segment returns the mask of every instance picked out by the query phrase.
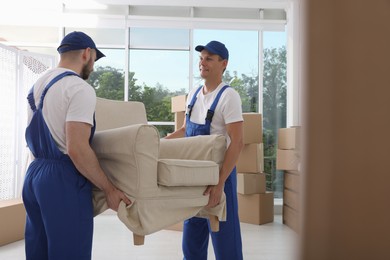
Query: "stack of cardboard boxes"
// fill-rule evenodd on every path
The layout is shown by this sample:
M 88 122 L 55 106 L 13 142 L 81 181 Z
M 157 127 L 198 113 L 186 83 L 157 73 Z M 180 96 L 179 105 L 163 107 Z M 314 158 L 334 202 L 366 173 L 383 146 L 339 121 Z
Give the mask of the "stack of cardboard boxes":
M 174 129 L 175 131 L 183 125 L 185 119 L 186 101 L 186 95 L 181 95 L 179 96 L 175 96 L 171 98 L 171 112 L 174 113 L 174 117 L 175 127 Z
M 272 222 L 274 218 L 273 211 L 274 213 L 273 192 L 266 192 L 266 180 L 264 171 L 263 145 L 262 138 L 262 115 L 258 113 L 243 113 L 244 123 L 244 147 L 239 158 L 237 165 L 237 186 L 239 210 L 240 221 L 244 223 L 257 224 L 257 225 Z M 181 127 L 185 119 L 186 99 L 187 95 L 176 96 L 171 98 L 171 110 L 175 115 L 175 130 Z M 171 230 L 182 230 L 182 222 L 167 228 Z
M 276 169 L 284 171 L 284 179 L 283 202 L 283 223 L 298 232 L 299 228 L 300 200 L 300 161 L 300 127 L 291 127 L 289 128 L 280 128 L 278 131 L 278 148 L 277 152 Z
M 262 143 L 262 115 L 258 113 L 243 113 L 244 123 L 244 147 L 240 155 L 237 165 L 237 181 L 238 203 L 240 221 L 244 223 L 256 224 L 258 225 L 273 222 L 274 216 L 274 197 L 273 192 L 266 192 L 266 180 L 264 170 L 263 141 Z

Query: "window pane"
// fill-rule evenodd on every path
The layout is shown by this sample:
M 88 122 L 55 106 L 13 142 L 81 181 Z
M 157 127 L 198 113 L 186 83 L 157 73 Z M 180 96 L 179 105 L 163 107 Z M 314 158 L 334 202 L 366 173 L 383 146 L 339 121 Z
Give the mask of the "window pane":
M 135 73 L 134 77 L 137 81 L 138 84 L 150 87 L 161 87 L 169 89 L 170 92 L 177 92 L 188 91 L 189 73 L 188 69 L 189 63 L 189 55 L 188 51 L 171 51 L 149 50 L 130 50 L 130 71 Z
M 286 36 L 285 32 L 263 32 L 264 59 L 263 80 L 263 119 L 265 170 L 267 174 L 267 184 L 274 192 L 274 196 L 277 198 L 282 198 L 283 186 L 283 171 L 276 171 L 276 161 L 277 135 L 278 129 L 286 127 L 286 42 Z
M 171 122 L 175 121 L 171 112 L 171 97 L 183 94 L 188 92 L 189 80 L 189 51 L 147 50 L 130 50 L 129 66 L 130 70 L 129 81 L 129 100 L 141 101 L 145 104 L 148 121 Z M 162 126 L 159 130 L 164 129 L 163 133 L 160 131 L 163 137 L 172 130 Z
M 174 116 L 171 112 L 171 97 L 187 93 L 189 88 L 189 29 L 183 29 L 140 28 L 130 28 L 129 85 L 129 100 L 141 101 L 145 104 L 148 120 L 154 122 L 172 122 L 172 125 L 159 125 L 155 123 L 159 130 L 161 137 L 173 131 L 173 126 Z
M 96 93 L 98 97 L 100 97 L 115 100 L 124 100 L 124 86 L 125 54 L 125 49 L 99 49 L 107 56 L 100 59 L 96 62 L 94 68 L 94 72 L 89 76 L 88 83 L 92 85 L 96 89 Z
M 130 49 L 159 49 L 182 50 L 189 50 L 189 29 L 173 29 L 139 28 L 130 28 Z
M 95 67 L 97 66 L 106 67 L 108 66 L 114 68 L 118 70 L 124 71 L 125 67 L 125 60 L 126 62 L 125 55 L 125 49 L 111 49 L 99 48 L 99 49 L 105 56 L 97 61 L 96 63 L 95 61 Z
M 194 47 L 198 45 L 204 45 L 213 40 L 223 42 L 229 51 L 229 61 L 228 66 L 223 76 L 223 80 L 238 91 L 241 97 L 243 112 L 258 112 L 258 55 L 258 31 L 242 31 L 220 30 L 194 30 Z M 199 77 L 199 52 L 194 51 L 193 68 L 193 86 L 198 86 L 203 84 L 203 80 Z

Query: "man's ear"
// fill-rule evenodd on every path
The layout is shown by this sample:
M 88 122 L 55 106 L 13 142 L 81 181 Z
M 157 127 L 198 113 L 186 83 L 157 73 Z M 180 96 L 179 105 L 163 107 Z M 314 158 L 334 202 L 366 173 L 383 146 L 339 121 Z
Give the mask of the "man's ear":
M 91 56 L 91 48 L 87 47 L 89 48 L 84 49 L 82 55 L 83 61 L 87 61 L 88 62 Z
M 228 60 L 226 59 L 224 60 L 223 61 L 223 65 L 226 70 L 228 64 Z

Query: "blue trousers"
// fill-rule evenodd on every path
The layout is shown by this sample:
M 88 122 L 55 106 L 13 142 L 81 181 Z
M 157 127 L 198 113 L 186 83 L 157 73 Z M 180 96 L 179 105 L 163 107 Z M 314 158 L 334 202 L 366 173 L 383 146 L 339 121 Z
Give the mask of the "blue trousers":
M 27 213 L 26 228 L 25 232 L 26 256 L 26 260 L 91 260 L 93 226 L 93 213 L 91 183 L 86 178 L 79 174 L 73 165 L 68 161 L 64 161 L 52 159 L 36 159 L 30 165 L 26 175 L 23 190 L 23 200 Z
M 218 232 L 211 232 L 209 221 L 207 219 L 194 217 L 185 221 L 183 228 L 183 236 L 182 247 L 185 260 L 203 260 L 207 259 L 209 238 L 209 234 L 211 237 L 216 260 L 243 260 L 240 224 L 238 214 L 237 189 L 237 178 L 236 169 L 234 169 L 228 178 L 225 183 L 224 191 L 226 196 L 227 218 L 226 222 L 219 222 L 220 227 Z

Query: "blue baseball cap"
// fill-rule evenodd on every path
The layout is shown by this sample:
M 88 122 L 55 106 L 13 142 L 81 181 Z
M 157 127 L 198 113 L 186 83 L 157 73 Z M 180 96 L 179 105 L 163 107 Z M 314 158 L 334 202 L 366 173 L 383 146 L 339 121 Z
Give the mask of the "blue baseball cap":
M 229 53 L 227 49 L 224 44 L 218 41 L 212 41 L 205 45 L 206 46 L 200 45 L 196 46 L 195 49 L 196 51 L 200 52 L 205 49 L 210 53 L 219 55 L 222 59 L 224 59 L 228 60 L 229 58 Z
M 85 49 L 88 48 L 95 49 L 96 51 L 96 61 L 101 58 L 106 56 L 102 53 L 102 52 L 98 50 L 94 42 L 91 37 L 90 37 L 86 34 L 82 32 L 76 31 L 75 31 L 66 35 L 61 42 L 60 46 L 56 49 L 60 54 L 68 51 Z

